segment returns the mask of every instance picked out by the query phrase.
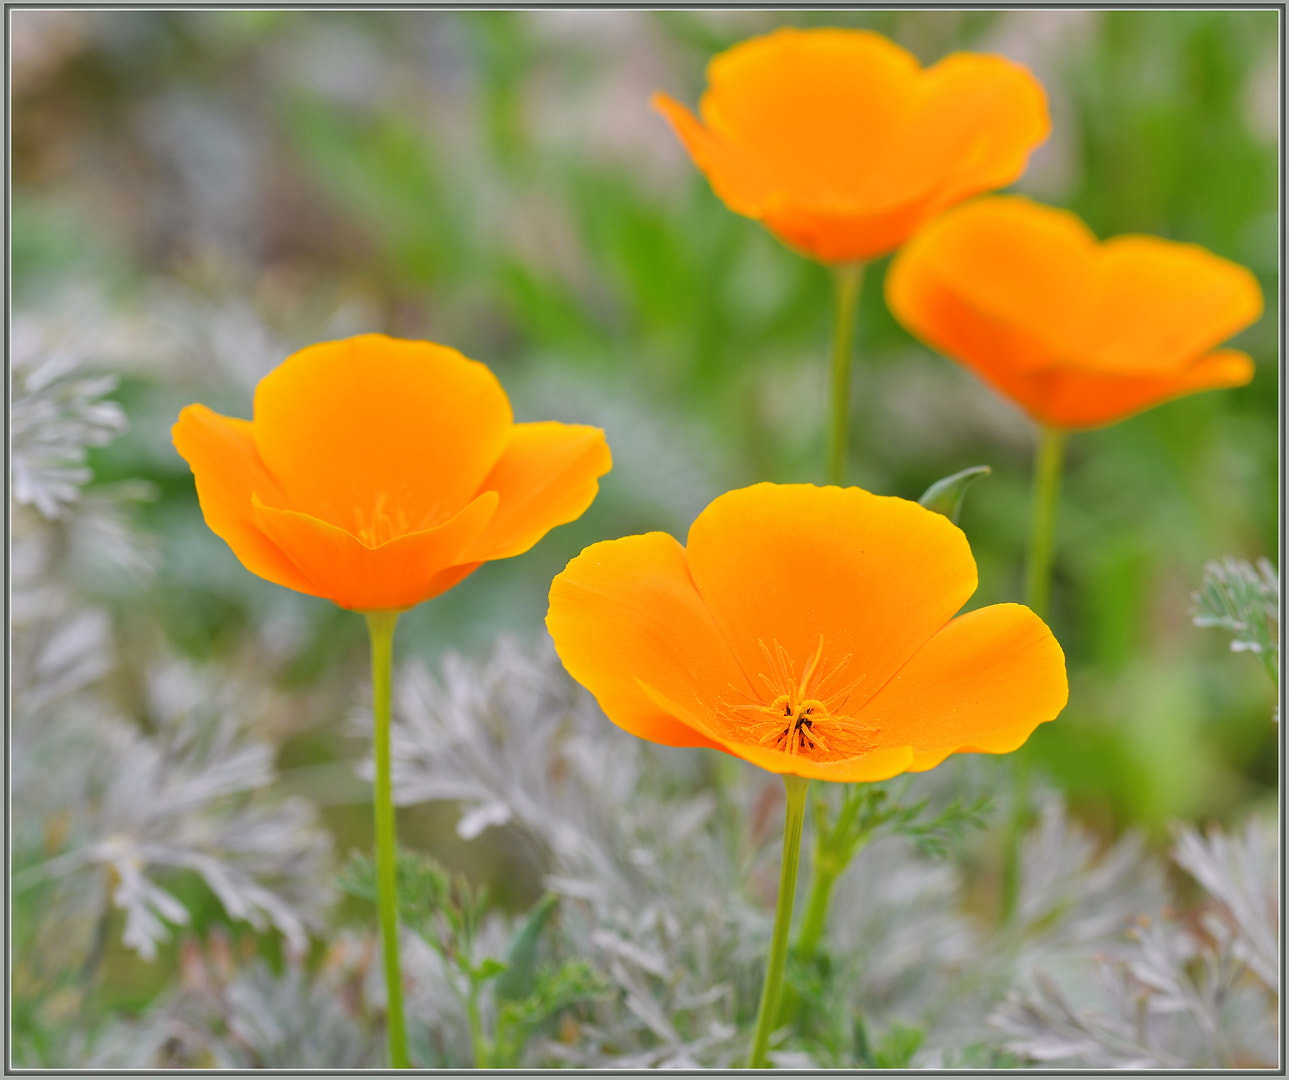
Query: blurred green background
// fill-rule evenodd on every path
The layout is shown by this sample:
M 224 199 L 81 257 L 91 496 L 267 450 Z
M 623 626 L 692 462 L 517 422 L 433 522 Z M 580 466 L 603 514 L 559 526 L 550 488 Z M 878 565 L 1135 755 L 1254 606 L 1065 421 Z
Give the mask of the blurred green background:
M 362 619 L 251 577 L 202 523 L 189 471 L 169 444 L 169 425 L 189 401 L 248 417 L 254 382 L 295 348 L 368 329 L 447 343 L 494 368 L 523 420 L 560 419 L 604 426 L 616 460 L 591 511 L 519 558 L 486 565 L 459 587 L 403 619 L 401 655 L 487 651 L 497 634 L 538 635 L 549 581 L 586 543 L 654 528 L 679 534 L 716 493 L 760 480 L 822 481 L 830 292 L 827 274 L 720 204 L 647 101 L 656 88 L 695 104 L 709 57 L 741 39 L 785 24 L 872 27 L 931 62 L 956 49 L 998 52 L 1030 65 L 1050 95 L 1055 130 L 1016 189 L 1082 214 L 1099 236 L 1142 231 L 1200 244 L 1255 271 L 1268 299 L 1264 318 L 1235 341 L 1259 366 L 1250 386 L 1175 401 L 1114 427 L 1073 437 L 1061 502 L 1053 625 L 1070 658 L 1071 705 L 1033 738 L 1033 752 L 1086 818 L 1110 833 L 1139 821 L 1158 833 L 1170 817 L 1228 820 L 1275 800 L 1278 755 L 1272 689 L 1255 659 L 1230 654 L 1224 634 L 1192 627 L 1187 609 L 1208 558 L 1276 556 L 1278 517 L 1277 13 L 1273 11 L 491 11 L 19 11 L 13 12 L 13 307 L 78 326 L 98 342 L 132 429 L 93 457 L 97 485 L 145 478 L 153 492 L 134 512 L 156 543 L 159 570 L 146 588 L 103 574 L 90 587 L 113 611 L 121 639 L 166 640 L 193 657 L 234 657 L 249 628 L 275 627 L 289 656 L 280 679 L 312 713 L 307 734 L 285 744 L 283 767 L 325 763 L 343 752 L 342 720 L 364 693 L 366 648 Z M 850 477 L 869 490 L 915 498 L 935 479 L 973 464 L 994 468 L 970 493 L 962 520 L 981 568 L 977 604 L 1020 599 L 1033 439 L 1021 413 L 901 331 L 883 307 L 882 259 L 868 274 L 861 305 Z M 351 670 L 353 699 L 309 698 L 309 687 Z

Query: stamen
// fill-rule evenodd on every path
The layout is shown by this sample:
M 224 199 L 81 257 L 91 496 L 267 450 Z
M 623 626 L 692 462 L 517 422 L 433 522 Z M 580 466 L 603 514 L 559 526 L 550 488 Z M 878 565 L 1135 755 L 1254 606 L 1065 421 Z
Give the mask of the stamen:
M 378 491 L 370 517 L 362 506 L 355 506 L 353 513 L 357 527 L 356 534 L 361 541 L 369 547 L 377 547 L 399 536 L 413 531 L 404 506 L 400 503 L 396 504 L 392 513 L 387 509 L 392 501 L 388 492 Z
M 878 730 L 843 712 L 852 692 L 866 678 L 862 672 L 848 681 L 840 682 L 853 656 L 849 653 L 826 669 L 824 664 L 825 642 L 822 634 L 813 653 L 799 670 L 788 651 L 777 639 L 771 644 L 757 640 L 766 668 L 757 675 L 766 696 L 762 697 L 731 684 L 730 688 L 744 703 L 738 704 L 723 703 L 726 720 L 735 727 L 739 738 L 786 753 L 824 761 L 843 760 L 864 754 L 876 745 Z

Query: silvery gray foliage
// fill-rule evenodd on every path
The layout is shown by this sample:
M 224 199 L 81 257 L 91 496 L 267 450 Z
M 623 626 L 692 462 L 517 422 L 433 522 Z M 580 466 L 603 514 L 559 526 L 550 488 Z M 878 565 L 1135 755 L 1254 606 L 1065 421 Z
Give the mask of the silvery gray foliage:
M 535 1049 L 568 1066 L 721 1067 L 738 1060 L 755 1008 L 773 906 L 781 808 L 779 779 L 726 758 L 654 746 L 619 731 L 563 671 L 547 645 L 534 655 L 506 643 L 485 663 L 446 657 L 440 679 L 413 662 L 397 678 L 392 746 L 395 794 L 401 804 L 444 798 L 461 803 L 458 833 L 470 839 L 489 827 L 508 826 L 526 839 L 547 871 L 546 885 L 564 897 L 559 922 L 562 949 L 592 959 L 618 992 L 615 1002 L 592 1010 L 572 1043 L 549 1042 Z M 1069 819 L 1058 797 L 1043 793 L 1038 823 L 1025 844 L 1018 919 L 992 935 L 962 913 L 962 868 L 919 859 L 907 837 L 874 841 L 857 856 L 835 892 L 829 932 L 837 992 L 881 1029 L 895 1023 L 923 1025 L 929 1035 L 914 1064 L 940 1065 L 950 1052 L 978 1041 L 985 1017 L 1018 975 L 1040 961 L 1063 961 L 1113 939 L 1140 913 L 1160 910 L 1165 896 L 1159 868 L 1144 858 L 1140 839 L 1129 836 L 1105 853 Z M 944 770 L 914 781 L 918 798 L 963 780 Z M 779 1067 L 816 1065 L 806 1054 L 779 1051 Z M 725 770 L 722 784 L 702 785 L 704 767 Z M 979 777 L 969 769 L 965 788 L 977 791 Z
M 89 1068 L 216 1068 L 240 1070 L 260 1068 L 378 1068 L 383 1062 L 383 1050 L 376 1033 L 362 1016 L 364 1002 L 350 955 L 332 948 L 311 971 L 298 956 L 287 956 L 281 971 L 276 973 L 262 959 L 236 955 L 225 936 L 217 932 L 202 946 L 190 938 L 182 949 L 179 982 L 137 1019 L 113 1022 L 90 1038 L 78 1034 L 63 1050 L 55 1066 Z M 375 943 L 368 941 L 363 952 L 369 959 Z
M 1130 922 L 1143 915 L 1154 917 L 1168 900 L 1161 866 L 1147 856 L 1144 838 L 1130 831 L 1104 852 L 1093 835 L 1070 818 L 1058 793 L 1048 791 L 1038 794 L 1039 820 L 1024 840 L 1020 862 L 1020 887 L 1016 921 L 1001 934 L 1021 950 L 1024 967 L 1114 939 Z
M 962 868 L 952 862 L 914 858 L 911 843 L 906 837 L 886 836 L 861 849 L 839 882 L 832 901 L 827 941 L 839 984 L 853 1009 L 862 1010 L 870 1029 L 881 1030 L 894 1023 L 927 1025 L 927 1040 L 914 1062 L 936 1061 L 939 1050 L 978 1026 L 984 1006 L 978 998 L 985 955 L 985 935 L 961 910 Z
M 580 1023 L 576 1041 L 537 1047 L 566 1066 L 719 1067 L 734 1063 L 743 1049 L 737 1033 L 750 1024 L 769 930 L 778 834 L 777 779 L 725 759 L 652 746 L 617 730 L 562 670 L 547 646 L 534 656 L 505 643 L 482 665 L 449 656 L 439 679 L 414 662 L 399 674 L 392 742 L 396 799 L 403 803 L 445 798 L 462 803 L 458 832 L 468 839 L 490 827 L 508 826 L 526 838 L 547 870 L 546 885 L 565 897 L 559 921 L 562 949 L 593 959 L 617 991 L 617 998 Z M 985 1020 L 1010 988 L 1020 985 L 1056 986 L 1048 969 L 1073 979 L 1091 952 L 1120 957 L 1129 946 L 1141 951 L 1139 971 L 1169 963 L 1152 939 L 1124 935 L 1143 916 L 1158 920 L 1167 901 L 1161 866 L 1145 856 L 1142 838 L 1130 834 L 1105 851 L 1069 817 L 1055 792 L 1037 794 L 1038 821 L 1023 843 L 1017 916 L 990 933 L 962 913 L 963 879 L 958 865 L 919 860 L 907 838 L 887 837 L 862 850 L 838 885 L 829 922 L 836 990 L 878 1030 L 897 1023 L 922 1025 L 928 1038 L 913 1064 L 936 1067 L 981 1038 Z M 702 762 L 730 771 L 725 784 L 701 785 Z M 777 1055 L 779 1066 L 817 1064 L 798 1052 Z M 916 781 L 928 789 L 954 781 L 947 770 Z
M 116 388 L 116 377 L 110 374 L 90 374 L 91 354 L 86 344 L 69 335 L 57 335 L 35 319 L 16 318 L 11 331 L 11 404 L 10 421 L 12 496 L 19 505 L 33 507 L 46 518 L 60 518 L 79 496 L 81 486 L 92 478 L 86 462 L 86 448 L 109 443 L 127 424 L 119 404 L 103 399 Z
M 1188 825 L 1175 828 L 1176 844 L 1173 851 L 1173 859 L 1203 886 L 1215 905 L 1209 919 L 1220 919 L 1229 925 L 1236 955 L 1270 990 L 1279 992 L 1279 849 L 1275 830 L 1257 818 L 1251 818 L 1240 835 L 1230 835 L 1214 827 L 1203 834 Z
M 1201 588 L 1193 593 L 1192 618 L 1196 626 L 1224 628 L 1232 635 L 1231 648 L 1235 652 L 1249 651 L 1261 658 L 1275 680 L 1278 676 L 1279 581 L 1275 567 L 1265 558 L 1258 559 L 1256 565 L 1241 559 L 1229 558 L 1207 563 Z
M 735 1052 L 735 1006 L 754 997 L 769 929 L 768 911 L 746 898 L 747 874 L 761 863 L 759 851 L 739 851 L 725 828 L 730 811 L 711 792 L 694 792 L 694 756 L 646 744 L 613 727 L 586 693 L 564 673 L 548 644 L 534 657 L 505 642 L 488 662 L 478 665 L 448 656 L 439 680 L 417 663 L 406 665 L 397 678 L 392 748 L 395 795 L 400 804 L 446 798 L 463 803 L 457 832 L 470 838 L 489 826 L 508 825 L 524 837 L 547 871 L 546 886 L 564 897 L 558 920 L 565 952 L 588 959 L 609 978 L 617 993 L 617 1002 L 593 1009 L 572 1046 L 554 1041 L 533 1044 L 532 1052 L 572 1066 L 612 1062 L 619 1067 L 690 1067 L 727 1064 Z
M 185 1055 L 190 1059 L 208 1055 L 211 1067 L 231 1069 L 270 1069 L 299 1068 L 355 1069 L 380 1067 L 384 1055 L 374 1032 L 357 1014 L 358 1002 L 329 969 L 310 973 L 297 958 L 288 960 L 282 973 L 276 973 L 260 958 L 239 970 L 228 981 L 180 991 L 161 1011 L 169 1016 L 172 1031 L 186 1035 Z
M 124 943 L 149 958 L 189 912 L 162 880 L 176 869 L 196 872 L 216 895 L 230 917 L 263 929 L 274 926 L 298 949 L 330 897 L 325 881 L 329 844 L 309 804 L 273 796 L 275 747 L 250 733 L 257 707 L 267 709 L 265 689 L 157 656 L 148 642 L 117 642 L 107 612 L 89 600 L 76 573 L 78 545 L 103 547 L 104 536 L 136 555 L 140 549 L 125 521 L 113 515 L 113 495 L 78 499 L 75 485 L 90 478 L 87 471 L 59 473 L 70 487 L 43 488 L 55 507 L 16 508 L 14 546 L 12 775 L 16 886 L 50 889 L 48 907 L 32 938 L 44 961 L 80 951 L 79 964 L 98 953 L 111 906 L 125 912 Z M 24 376 L 31 446 L 71 445 L 70 431 L 92 442 L 118 430 L 116 405 L 100 411 L 82 384 L 87 405 L 78 412 L 79 391 L 40 396 L 42 388 L 74 386 L 79 354 L 67 352 L 48 356 Z M 135 716 L 104 683 L 113 669 L 142 669 L 146 701 Z M 147 564 L 123 558 L 127 572 L 146 574 Z
M 911 1061 L 917 1067 L 953 1067 L 960 1051 L 979 1042 L 987 1017 L 1019 979 L 1039 965 L 1062 966 L 1114 940 L 1140 913 L 1161 911 L 1165 895 L 1161 869 L 1145 857 L 1141 838 L 1130 834 L 1102 853 L 1092 835 L 1072 821 L 1058 793 L 1040 789 L 1034 796 L 1038 819 L 1022 842 L 1016 916 L 995 930 L 965 914 L 962 901 L 967 882 L 960 861 L 933 862 L 917 858 L 907 837 L 888 836 L 861 849 L 838 884 L 829 920 L 829 938 L 839 986 L 854 1010 L 863 1012 L 871 1032 L 896 1024 L 922 1026 L 926 1039 Z M 909 796 L 944 796 L 945 791 L 974 792 L 997 786 L 997 761 L 961 761 L 912 779 Z M 1007 823 L 1010 811 L 1004 805 L 994 816 L 995 825 Z M 997 846 L 1001 829 L 977 842 Z
M 1142 915 L 1118 940 L 1112 939 L 1056 976 L 1041 965 L 1029 970 L 1026 989 L 1012 993 L 991 1018 L 1008 1050 L 1038 1064 L 1094 1068 L 1268 1068 L 1277 1064 L 1278 964 L 1278 906 L 1275 835 L 1272 830 L 1252 819 L 1238 839 L 1214 829 L 1205 838 L 1189 827 L 1178 828 L 1173 858 L 1199 881 L 1210 897 L 1195 921 L 1166 911 L 1153 917 Z
M 110 903 L 126 913 L 123 942 L 150 960 L 170 934 L 170 925 L 189 922 L 188 910 L 162 882 L 172 870 L 193 870 L 205 881 L 231 918 L 246 921 L 258 929 L 278 928 L 294 949 L 304 949 L 309 924 L 316 924 L 331 895 L 325 883 L 330 842 L 316 827 L 314 811 L 304 800 L 273 798 L 274 746 L 247 733 L 246 716 L 253 695 L 215 676 L 173 662 L 148 673 L 153 734 L 123 721 L 101 716 L 82 736 L 81 754 L 67 764 L 75 775 L 76 800 L 68 804 L 68 843 L 60 854 L 24 872 L 32 878 L 67 879 L 58 899 L 70 908 L 94 910 Z

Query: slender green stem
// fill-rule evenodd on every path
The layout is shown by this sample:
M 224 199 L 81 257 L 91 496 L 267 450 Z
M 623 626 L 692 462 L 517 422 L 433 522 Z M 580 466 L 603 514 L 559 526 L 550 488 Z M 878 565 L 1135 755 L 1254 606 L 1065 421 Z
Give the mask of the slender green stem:
M 814 802 L 814 840 L 811 863 L 811 886 L 797 938 L 796 952 L 804 958 L 815 953 L 825 933 L 831 894 L 836 882 L 866 841 L 867 830 L 856 820 L 862 804 L 859 785 L 842 784 L 842 795 L 835 822 L 828 821 L 829 802 L 819 797 Z
M 486 1069 L 492 1067 L 487 1045 L 483 1032 L 479 1006 L 479 983 L 472 978 L 466 1007 L 473 1053 L 473 1068 L 478 1069 Z
M 786 801 L 783 852 L 772 942 L 761 997 L 753 1045 L 748 1064 L 748 1068 L 766 1068 L 769 1039 L 778 1015 L 785 967 L 799 860 L 800 846 L 809 780 L 785 774 Z
M 1055 515 L 1065 442 L 1067 434 L 1063 429 L 1040 426 L 1036 453 L 1032 505 L 1032 524 L 1027 572 L 1026 603 L 1039 617 L 1046 618 L 1050 595 Z
M 1038 428 L 1032 499 L 1032 522 L 1027 570 L 1026 603 L 1039 617 L 1046 618 L 1049 609 L 1054 546 L 1054 529 L 1058 491 L 1067 434 L 1065 430 L 1044 425 Z M 1013 757 L 1012 805 L 1006 835 L 1001 872 L 1000 918 L 1004 926 L 1015 917 L 1020 893 L 1020 851 L 1023 834 L 1028 826 L 1033 764 L 1031 751 L 1025 745 Z
M 398 945 L 397 910 L 396 829 L 392 792 L 390 742 L 392 665 L 392 644 L 399 611 L 379 611 L 366 614 L 371 645 L 375 775 L 374 794 L 374 817 L 377 864 L 377 900 L 387 992 L 387 1025 L 389 1065 L 397 1069 L 409 1068 L 403 1007 Z
M 825 930 L 832 891 L 841 869 L 828 861 L 814 859 L 811 885 L 797 940 L 797 950 L 803 956 L 811 956 L 816 952 Z
M 850 402 L 850 372 L 852 364 L 853 338 L 856 306 L 863 278 L 864 263 L 841 264 L 834 269 L 836 303 L 835 307 L 831 373 L 831 418 L 829 434 L 829 453 L 828 482 L 839 486 L 844 485 L 848 450 L 847 439 Z

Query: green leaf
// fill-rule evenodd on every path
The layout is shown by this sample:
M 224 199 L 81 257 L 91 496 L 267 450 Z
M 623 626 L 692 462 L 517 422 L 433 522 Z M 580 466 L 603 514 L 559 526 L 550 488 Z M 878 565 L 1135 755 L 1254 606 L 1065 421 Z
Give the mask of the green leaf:
M 489 957 L 470 969 L 469 973 L 473 981 L 481 983 L 500 975 L 508 970 L 506 963 L 493 957 Z
M 991 474 L 991 468 L 985 464 L 965 469 L 933 483 L 918 500 L 921 505 L 947 517 L 956 525 L 967 489 L 977 478 Z
M 523 927 L 518 931 L 508 951 L 506 971 L 496 984 L 495 993 L 499 1000 L 519 1001 L 531 994 L 535 986 L 537 953 L 540 936 L 558 902 L 558 896 L 548 892 L 539 901 Z
M 531 991 L 522 998 L 501 1002 L 498 1011 L 496 1044 L 492 1064 L 501 1069 L 515 1066 L 529 1037 L 563 1010 L 580 1002 L 604 999 L 612 993 L 609 983 L 582 960 L 566 960 L 557 967 L 545 966 L 537 970 L 533 977 Z
M 923 1042 L 925 1033 L 920 1027 L 894 1023 L 884 1033 L 873 1055 L 875 1066 L 880 1069 L 904 1069 L 909 1067 L 912 1058 Z
M 994 806 L 994 800 L 987 793 L 968 799 L 954 799 L 931 817 L 924 817 L 926 802 L 918 803 L 909 819 L 895 823 L 894 831 L 910 837 L 921 854 L 933 858 L 945 858 L 952 847 L 970 830 L 983 828 Z

